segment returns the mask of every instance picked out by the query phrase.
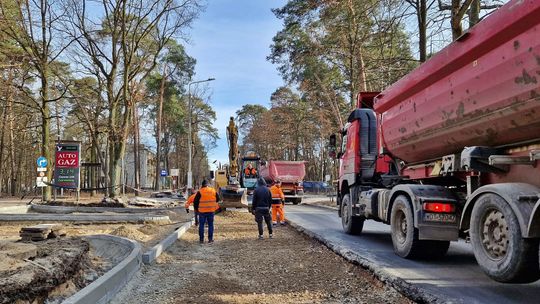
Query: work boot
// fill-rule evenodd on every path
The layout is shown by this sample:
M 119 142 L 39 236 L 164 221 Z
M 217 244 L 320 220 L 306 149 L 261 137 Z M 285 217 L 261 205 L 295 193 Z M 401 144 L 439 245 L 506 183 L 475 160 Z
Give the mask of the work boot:
M 214 240 L 209 240 L 208 243 L 210 244 L 214 243 Z
M 284 222 L 279 223 L 283 226 L 287 223 L 285 222 Z
M 260 240 L 262 240 L 263 239 L 263 235 L 259 235 L 258 238 Z
M 269 238 L 272 239 L 273 237 L 272 233 L 271 235 L 270 233 Z
M 272 222 L 272 226 L 274 227 L 277 226 L 277 222 Z
M 200 244 L 204 244 L 204 240 L 200 240 L 199 243 Z

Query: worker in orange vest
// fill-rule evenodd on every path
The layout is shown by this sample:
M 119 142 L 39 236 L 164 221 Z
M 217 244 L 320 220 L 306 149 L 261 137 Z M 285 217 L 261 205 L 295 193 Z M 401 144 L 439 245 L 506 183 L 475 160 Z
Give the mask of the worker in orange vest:
M 272 217 L 273 225 L 276 225 L 278 223 L 277 219 L 280 218 L 281 225 L 285 225 L 284 205 L 284 201 L 285 197 L 283 192 L 281 188 L 281 180 L 276 180 L 274 184 L 270 189 L 272 196 Z
M 251 163 L 248 163 L 247 167 L 244 169 L 244 173 L 246 177 L 256 177 L 257 173 L 257 170 L 254 168 L 253 168 Z
M 197 189 L 195 189 L 190 193 L 192 193 L 188 198 L 185 204 L 185 208 L 187 213 L 189 213 L 189 208 L 192 204 L 193 205 L 196 194 L 198 192 Z M 195 210 L 194 214 L 195 224 L 197 226 L 199 222 L 198 219 L 198 214 Z
M 220 201 L 220 197 L 216 192 L 214 188 L 208 186 L 207 180 L 203 180 L 201 185 L 201 189 L 197 193 L 194 199 L 194 208 L 199 217 L 199 240 L 201 244 L 204 243 L 204 228 L 206 223 L 208 223 L 208 243 L 213 243 L 214 221 L 214 214 L 219 208 L 218 202 Z

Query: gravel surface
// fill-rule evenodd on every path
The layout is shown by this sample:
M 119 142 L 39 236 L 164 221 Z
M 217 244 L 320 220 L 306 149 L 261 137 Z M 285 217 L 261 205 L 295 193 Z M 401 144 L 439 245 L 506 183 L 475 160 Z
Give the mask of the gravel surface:
M 277 227 L 274 233 L 274 239 L 257 240 L 256 224 L 251 214 L 236 212 L 226 212 L 216 217 L 215 244 L 199 244 L 196 227 L 192 228 L 166 252 L 159 257 L 156 264 L 144 267 L 141 273 L 124 288 L 111 303 L 301 303 L 412 303 L 395 290 L 378 281 L 368 272 L 347 262 L 322 245 L 287 226 Z

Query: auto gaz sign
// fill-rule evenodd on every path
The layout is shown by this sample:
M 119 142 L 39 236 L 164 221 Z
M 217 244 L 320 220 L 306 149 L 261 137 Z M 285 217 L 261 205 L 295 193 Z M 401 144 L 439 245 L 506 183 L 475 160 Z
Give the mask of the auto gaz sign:
M 54 183 L 57 186 L 63 188 L 78 189 L 80 180 L 80 142 L 57 142 L 55 153 L 55 160 Z

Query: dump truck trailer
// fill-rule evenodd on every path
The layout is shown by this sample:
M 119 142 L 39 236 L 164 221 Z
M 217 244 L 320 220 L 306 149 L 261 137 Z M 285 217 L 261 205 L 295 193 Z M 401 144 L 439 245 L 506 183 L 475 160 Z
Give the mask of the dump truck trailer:
M 350 234 L 361 233 L 364 221 L 370 219 L 389 224 L 395 253 L 404 258 L 433 258 L 445 255 L 451 242 L 461 237 L 470 242 L 478 264 L 489 277 L 500 282 L 525 283 L 539 280 L 540 198 L 540 0 L 515 0 L 509 2 L 416 69 L 382 92 L 367 92 L 359 94 L 357 107 L 350 115 L 344 128 L 330 138 L 331 154 L 340 160 L 337 204 L 344 231 Z M 341 140 L 341 149 L 337 149 L 338 136 Z
M 297 204 L 301 203 L 304 193 L 302 183 L 305 176 L 305 161 L 293 161 L 271 160 L 260 167 L 260 175 L 265 179 L 267 183 L 272 183 L 278 180 L 280 180 L 282 184 L 282 190 L 285 196 L 285 201 L 292 202 L 293 204 Z

